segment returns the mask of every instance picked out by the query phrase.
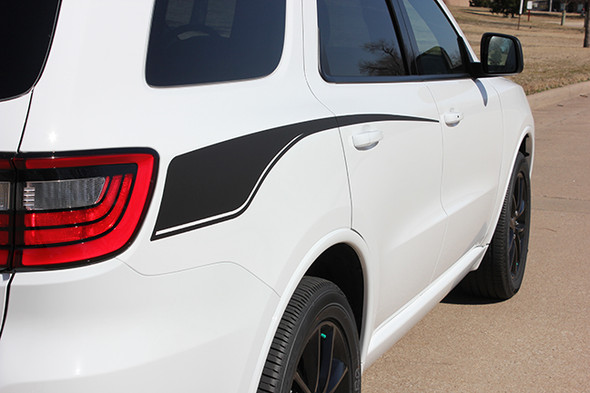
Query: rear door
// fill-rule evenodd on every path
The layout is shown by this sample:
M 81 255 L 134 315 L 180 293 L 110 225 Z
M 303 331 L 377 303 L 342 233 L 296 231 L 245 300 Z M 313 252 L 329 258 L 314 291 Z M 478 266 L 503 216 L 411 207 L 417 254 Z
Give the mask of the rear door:
M 442 186 L 442 204 L 448 216 L 448 228 L 440 260 L 435 273 L 436 278 L 472 248 L 481 245 L 490 225 L 497 191 L 501 161 L 503 133 L 502 116 L 498 94 L 486 79 L 472 79 L 466 72 L 466 61 L 459 45 L 459 36 L 440 5 L 434 0 L 399 0 L 400 10 L 408 29 L 408 34 L 415 53 L 412 66 L 415 72 L 424 79 L 437 105 L 443 141 Z
M 318 0 L 318 20 L 316 25 L 316 9 L 306 11 L 306 73 L 311 88 L 321 102 L 336 115 L 340 128 L 349 175 L 352 200 L 352 226 L 367 242 L 372 254 L 370 272 L 376 272 L 379 303 L 375 322 L 378 326 L 426 287 L 430 281 L 439 253 L 444 233 L 446 217 L 440 201 L 442 153 L 442 138 L 437 109 L 431 94 L 424 83 L 410 81 L 403 46 L 398 38 L 399 28 L 386 0 Z M 319 59 L 312 58 L 317 50 L 319 44 Z M 305 2 L 304 6 L 311 6 L 314 2 Z

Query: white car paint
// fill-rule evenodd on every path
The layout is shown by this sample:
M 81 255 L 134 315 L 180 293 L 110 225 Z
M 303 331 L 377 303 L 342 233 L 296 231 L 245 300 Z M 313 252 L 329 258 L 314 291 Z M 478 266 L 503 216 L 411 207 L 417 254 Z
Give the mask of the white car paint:
M 79 269 L 53 272 L 17 274 L 12 284 L 8 318 L 2 336 L 0 355 L 0 391 L 5 392 L 44 391 L 59 392 L 141 391 L 186 391 L 188 386 L 195 386 L 206 391 L 238 391 L 249 382 L 256 364 L 259 348 L 264 338 L 257 321 L 269 321 L 279 298 L 269 287 L 243 268 L 233 263 L 219 263 L 179 273 L 147 277 L 136 272 L 115 258 L 111 261 Z M 219 369 L 223 363 L 228 369 Z
M 476 246 L 486 245 L 490 239 L 484 238 L 490 227 L 495 227 L 496 220 L 492 222 L 490 214 L 496 201 L 502 154 L 502 141 L 504 136 L 499 98 L 493 87 L 493 80 L 482 79 L 476 80 L 434 81 L 427 82 L 438 108 L 443 136 L 443 157 L 442 203 L 448 218 L 448 227 L 440 260 L 435 273 L 435 277 L 439 276 L 467 252 Z M 444 115 L 456 111 L 464 118 L 454 125 L 447 125 L 444 120 Z
M 27 118 L 27 114 L 31 97 L 31 93 L 29 93 L 11 100 L 0 102 L 0 119 L 2 119 L 2 126 L 3 130 L 0 140 L 0 151 L 17 151 L 20 141 L 22 132 Z
M 152 88 L 145 81 L 145 60 L 153 3 L 109 0 L 95 1 L 63 0 L 54 41 L 44 73 L 31 94 L 0 103 L 1 127 L 13 130 L 0 138 L 1 152 L 17 152 L 25 153 L 87 150 L 126 147 L 149 147 L 157 150 L 160 160 L 152 201 L 139 234 L 130 247 L 116 257 L 94 265 L 64 270 L 15 273 L 0 343 L 0 392 L 188 391 L 229 392 L 255 391 L 277 326 L 298 283 L 322 252 L 336 244 L 347 244 L 357 253 L 364 272 L 365 299 L 361 345 L 363 368 L 368 367 L 455 286 L 467 272 L 478 265 L 491 238 L 518 148 L 526 137 L 533 150 L 534 124 L 521 88 L 505 79 L 418 81 L 387 84 L 335 84 L 324 81 L 318 70 L 316 9 L 313 1 L 287 0 L 285 40 L 281 62 L 272 75 L 254 80 L 168 88 Z M 175 156 L 255 132 L 313 119 L 368 113 L 379 113 L 443 121 L 437 122 L 374 122 L 337 127 L 305 138 L 286 153 L 270 172 L 246 212 L 236 219 L 155 241 L 151 239 L 164 192 L 167 169 Z M 0 288 L 3 314 L 9 276 L 3 273 Z M 445 125 L 445 115 L 459 112 L 458 125 Z

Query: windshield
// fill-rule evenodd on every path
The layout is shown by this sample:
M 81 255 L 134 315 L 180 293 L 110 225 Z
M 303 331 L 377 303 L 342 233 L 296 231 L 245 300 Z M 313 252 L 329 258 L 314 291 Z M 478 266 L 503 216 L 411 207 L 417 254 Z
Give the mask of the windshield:
M 0 0 L 0 100 L 12 98 L 26 93 L 34 86 L 42 71 L 51 43 L 55 24 L 59 8 L 60 0 Z

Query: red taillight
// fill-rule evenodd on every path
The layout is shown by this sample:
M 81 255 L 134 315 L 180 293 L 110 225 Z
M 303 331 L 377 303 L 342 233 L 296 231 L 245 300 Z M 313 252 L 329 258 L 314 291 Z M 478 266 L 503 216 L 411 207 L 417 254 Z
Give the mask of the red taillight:
M 12 255 L 11 268 L 25 268 L 56 267 L 97 261 L 120 251 L 130 243 L 138 228 L 147 204 L 152 186 L 156 159 L 154 154 L 142 151 L 133 153 L 41 158 L 20 157 L 12 159 L 16 180 L 8 184 L 9 196 L 14 199 L 14 206 L 8 208 L 6 218 L 0 218 L 0 258 L 4 258 L 6 267 Z

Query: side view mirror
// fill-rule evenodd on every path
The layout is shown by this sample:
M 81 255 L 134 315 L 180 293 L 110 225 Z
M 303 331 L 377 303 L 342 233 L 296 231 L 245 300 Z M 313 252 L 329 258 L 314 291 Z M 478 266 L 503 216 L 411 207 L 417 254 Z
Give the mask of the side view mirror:
M 474 78 L 485 77 L 513 75 L 522 72 L 523 68 L 523 56 L 522 47 L 520 41 L 514 36 L 497 33 L 484 33 L 481 40 L 481 63 L 477 62 L 473 62 L 469 64 L 469 72 Z M 466 53 L 466 48 L 463 52 Z
M 481 56 L 482 70 L 485 74 L 496 75 L 507 75 L 520 73 L 523 69 L 523 55 L 521 43 L 516 37 L 508 35 L 495 33 L 486 33 L 482 36 L 481 45 Z

